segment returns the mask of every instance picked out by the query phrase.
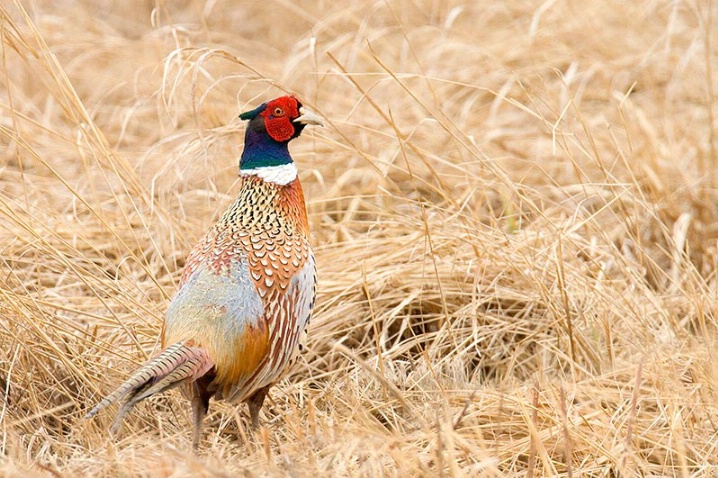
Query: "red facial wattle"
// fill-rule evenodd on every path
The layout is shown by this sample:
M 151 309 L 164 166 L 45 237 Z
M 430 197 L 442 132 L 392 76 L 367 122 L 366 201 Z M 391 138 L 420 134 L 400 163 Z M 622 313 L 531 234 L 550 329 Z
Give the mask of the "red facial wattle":
M 288 141 L 295 134 L 295 128 L 291 120 L 299 116 L 297 100 L 292 97 L 287 96 L 275 100 L 267 104 L 267 107 L 259 114 L 264 117 L 266 131 L 274 140 L 279 142 Z

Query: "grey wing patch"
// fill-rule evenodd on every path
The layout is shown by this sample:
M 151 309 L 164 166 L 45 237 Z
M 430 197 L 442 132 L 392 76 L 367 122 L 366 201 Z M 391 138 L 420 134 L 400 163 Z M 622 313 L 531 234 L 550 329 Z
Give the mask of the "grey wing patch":
M 245 258 L 231 260 L 227 267 L 218 271 L 208 267 L 206 263 L 202 263 L 188 278 L 171 302 L 166 313 L 166 334 L 174 340 L 190 339 L 194 336 L 205 337 L 211 333 L 214 340 L 221 340 L 241 334 L 245 326 L 256 326 L 264 313 L 264 305 L 249 274 L 249 266 Z M 177 333 L 184 337 L 176 337 Z

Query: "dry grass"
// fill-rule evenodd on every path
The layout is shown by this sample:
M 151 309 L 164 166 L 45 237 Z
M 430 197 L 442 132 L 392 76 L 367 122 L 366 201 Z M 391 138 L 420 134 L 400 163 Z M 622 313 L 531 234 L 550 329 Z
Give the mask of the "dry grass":
M 716 8 L 707 1 L 500 2 L 398 1 L 139 2 L 30 0 L 0 4 L 0 452 L 2 476 L 499 476 L 709 476 L 718 473 L 716 339 L 718 235 L 718 201 Z M 156 350 L 161 319 L 189 249 L 233 197 L 243 128 L 236 114 L 284 91 L 295 92 L 328 120 L 328 128 L 310 130 L 293 147 L 308 200 L 320 275 L 318 306 L 304 359 L 274 391 L 263 413 L 264 429 L 248 437 L 245 408 L 214 404 L 201 455 L 189 454 L 189 405 L 174 391 L 140 406 L 116 440 L 107 436 L 111 412 L 89 422 L 79 419 L 86 409 Z

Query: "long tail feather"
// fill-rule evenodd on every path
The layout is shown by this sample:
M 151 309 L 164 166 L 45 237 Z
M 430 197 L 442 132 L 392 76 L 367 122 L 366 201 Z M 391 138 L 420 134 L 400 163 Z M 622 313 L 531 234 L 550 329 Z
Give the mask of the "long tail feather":
M 207 373 L 215 364 L 204 349 L 179 342 L 166 348 L 137 371 L 114 391 L 100 402 L 85 415 L 86 419 L 92 418 L 101 410 L 127 396 L 127 400 L 120 410 L 112 428 L 116 431 L 123 419 L 137 403 L 150 396 L 170 389 L 189 381 L 193 381 Z

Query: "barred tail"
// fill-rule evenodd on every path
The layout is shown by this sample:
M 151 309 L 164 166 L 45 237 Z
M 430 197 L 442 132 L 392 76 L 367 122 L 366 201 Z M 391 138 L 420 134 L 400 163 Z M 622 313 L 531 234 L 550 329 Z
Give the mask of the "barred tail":
M 215 364 L 204 349 L 179 342 L 166 348 L 137 371 L 113 392 L 101 401 L 85 415 L 85 419 L 92 418 L 103 409 L 127 396 L 128 398 L 119 411 L 112 429 L 113 433 L 118 429 L 123 419 L 132 409 L 140 401 L 153 395 L 195 380 L 207 373 Z

